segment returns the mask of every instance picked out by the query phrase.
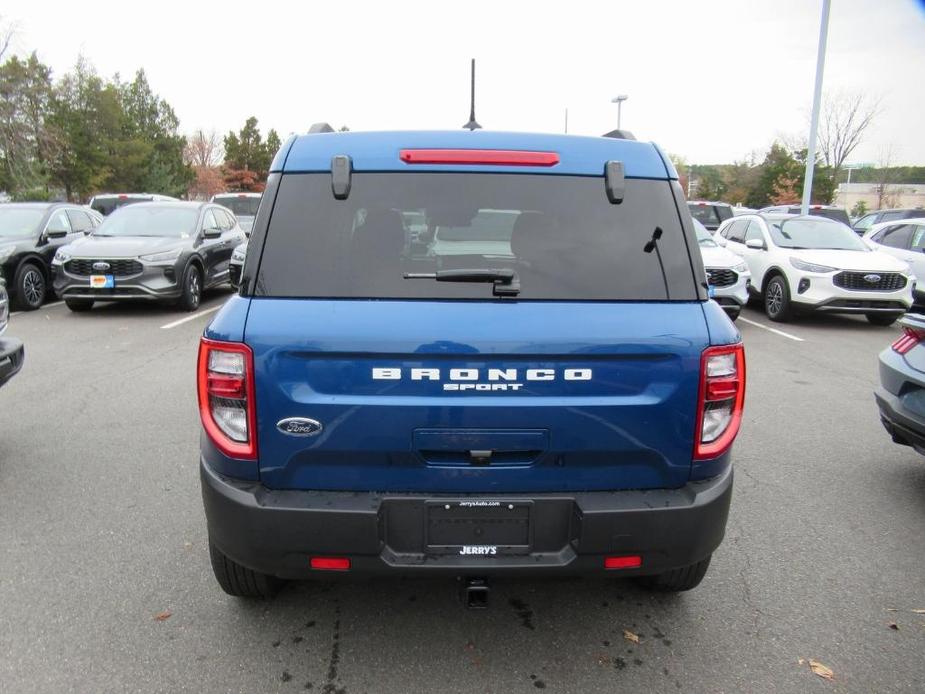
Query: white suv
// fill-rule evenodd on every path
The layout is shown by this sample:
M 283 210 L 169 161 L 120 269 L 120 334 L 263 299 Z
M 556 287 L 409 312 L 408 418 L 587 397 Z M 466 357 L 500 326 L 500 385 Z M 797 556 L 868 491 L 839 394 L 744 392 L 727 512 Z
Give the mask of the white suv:
M 920 282 L 925 276 L 925 216 L 917 218 L 905 219 L 898 221 L 891 221 L 875 224 L 864 234 L 864 240 L 872 249 L 884 252 L 910 264 L 914 275 Z M 925 305 L 925 288 L 919 286 L 914 289 L 913 296 L 916 306 Z
M 736 217 L 723 223 L 716 233 L 717 241 L 745 259 L 752 273 L 752 292 L 762 296 L 766 313 L 772 321 L 788 321 L 795 312 L 812 311 L 864 314 L 874 325 L 889 325 L 912 306 L 915 278 L 908 263 L 870 248 L 848 226 L 819 216 L 798 216 L 782 214 L 757 214 Z
M 716 241 L 703 224 L 694 218 L 693 223 L 707 277 L 710 297 L 717 301 L 733 322 L 739 316 L 742 306 L 747 303 L 751 274 L 748 266 L 741 257 L 718 245 Z

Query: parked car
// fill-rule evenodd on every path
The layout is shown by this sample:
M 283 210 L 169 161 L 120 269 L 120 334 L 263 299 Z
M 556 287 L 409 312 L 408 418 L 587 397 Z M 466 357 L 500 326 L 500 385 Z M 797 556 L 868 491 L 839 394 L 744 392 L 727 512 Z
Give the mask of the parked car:
M 726 203 L 713 201 L 701 201 L 690 201 L 687 203 L 691 216 L 696 220 L 703 224 L 708 230 L 712 232 L 716 230 L 722 222 L 734 216 L 732 206 Z
M 900 325 L 903 329 L 902 335 L 893 342 L 891 346 L 880 353 L 879 358 L 880 385 L 875 392 L 875 398 L 879 409 L 881 421 L 895 443 L 912 447 L 919 453 L 925 455 L 925 345 L 925 316 L 909 313 L 900 320 Z
M 873 251 L 846 225 L 823 217 L 780 214 L 743 215 L 727 221 L 717 232 L 719 242 L 745 259 L 752 273 L 752 293 L 761 295 L 767 316 L 773 321 L 788 321 L 796 313 L 814 311 L 837 313 L 862 313 L 874 325 L 890 325 L 911 306 L 914 277 L 908 264 L 882 252 Z
M 12 337 L 4 337 L 8 327 L 10 312 L 10 304 L 4 281 L 0 278 L 0 386 L 4 385 L 21 370 L 24 362 L 24 347 L 21 341 Z
M 869 213 L 862 216 L 852 223 L 852 228 L 859 234 L 866 234 L 873 226 L 884 223 L 908 219 L 925 218 L 925 209 L 919 208 L 915 209 L 893 209 L 881 210 Z
M 329 572 L 463 576 L 471 604 L 485 596 L 485 580 L 498 575 L 616 574 L 641 577 L 656 590 L 687 590 L 699 584 L 724 533 L 732 485 L 731 450 L 742 416 L 746 368 L 740 336 L 717 304 L 709 300 L 696 243 L 675 171 L 653 144 L 622 139 L 475 131 L 310 134 L 290 139 L 274 160 L 264 196 L 274 213 L 256 218 L 243 286 L 216 315 L 201 341 L 198 368 L 201 478 L 213 570 L 220 586 L 232 596 L 269 596 L 282 579 L 305 579 Z M 408 211 L 436 231 L 452 227 L 454 242 L 473 241 L 466 255 L 441 256 L 431 247 L 409 243 Z M 507 240 L 483 232 L 491 211 L 517 215 Z
M 235 215 L 241 228 L 249 235 L 257 212 L 262 195 L 261 193 L 240 192 L 238 193 L 231 193 L 219 194 L 212 197 L 211 202 L 222 205 L 231 210 Z
M 248 245 L 246 241 L 234 248 L 229 264 L 229 284 L 236 290 L 240 289 L 240 284 L 243 268 L 247 253 Z
M 900 223 L 886 222 L 873 225 L 865 234 L 863 238 L 871 248 L 887 253 L 909 264 L 916 279 L 913 294 L 915 305 L 925 305 L 925 268 L 925 216 L 918 218 L 907 219 Z
M 59 248 L 84 236 L 97 226 L 95 217 L 78 205 L 62 203 L 8 203 L 0 205 L 0 277 L 6 280 L 9 294 L 16 308 L 23 310 L 34 310 L 40 307 L 50 292 L 51 272 L 50 265 L 55 254 Z
M 815 204 L 808 207 L 808 214 L 812 216 L 817 216 L 838 221 L 850 227 L 851 223 L 847 213 L 844 209 L 836 206 Z M 757 211 L 758 214 L 780 214 L 801 215 L 801 205 L 779 205 L 777 206 L 766 207 Z
M 699 247 L 706 272 L 710 295 L 734 322 L 738 317 L 742 308 L 748 301 L 751 274 L 748 266 L 741 257 L 718 245 L 707 229 L 698 220 L 693 220 Z
M 740 216 L 746 214 L 753 214 L 757 212 L 757 209 L 747 207 L 739 206 L 732 206 L 733 216 Z
M 178 199 L 165 195 L 145 193 L 110 193 L 108 194 L 100 194 L 91 198 L 88 204 L 89 206 L 103 216 L 107 216 L 116 210 L 127 205 L 143 202 L 152 202 L 175 201 Z
M 199 306 L 202 291 L 227 282 L 232 250 L 246 238 L 229 210 L 209 203 L 189 202 L 136 203 L 112 214 L 90 235 L 60 249 L 53 260 L 55 290 L 71 311 L 88 311 L 97 300 L 152 300 L 174 303 L 184 310 L 194 310 Z

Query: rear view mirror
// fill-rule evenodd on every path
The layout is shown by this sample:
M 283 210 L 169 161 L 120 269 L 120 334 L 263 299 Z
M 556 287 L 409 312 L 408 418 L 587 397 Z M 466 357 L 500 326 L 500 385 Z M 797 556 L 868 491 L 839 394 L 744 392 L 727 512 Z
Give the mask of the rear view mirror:
M 748 248 L 759 250 L 765 250 L 765 245 L 763 241 L 759 239 L 747 239 L 744 245 Z

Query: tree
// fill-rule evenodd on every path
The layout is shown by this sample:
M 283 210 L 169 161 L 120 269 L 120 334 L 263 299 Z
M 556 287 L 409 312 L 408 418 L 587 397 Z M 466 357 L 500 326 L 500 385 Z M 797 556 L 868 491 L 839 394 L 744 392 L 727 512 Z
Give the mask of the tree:
M 184 162 L 193 167 L 216 167 L 222 159 L 221 145 L 216 132 L 212 130 L 208 133 L 199 129 L 187 138 L 186 145 L 184 152 Z
M 275 129 L 272 129 L 268 132 L 266 141 L 267 163 L 267 169 L 269 169 L 270 164 L 282 145 L 281 140 Z
M 0 189 L 5 189 L 13 193 L 45 191 L 43 197 L 47 197 L 48 165 L 56 144 L 54 136 L 46 124 L 51 105 L 52 93 L 51 71 L 32 54 L 24 61 L 14 56 L 0 67 Z M 5 48 L 1 39 L 0 48 Z
M 827 94 L 824 99 L 820 115 L 818 134 L 819 148 L 824 163 L 831 168 L 832 178 L 837 178 L 846 160 L 861 142 L 864 134 L 878 114 L 880 107 L 879 101 L 873 99 L 863 92 L 840 91 Z
M 794 179 L 801 180 L 800 166 L 798 161 L 783 145 L 775 141 L 769 150 L 760 166 L 760 174 L 756 183 L 749 193 L 746 203 L 748 207 L 759 208 L 766 206 L 772 199 L 775 194 L 775 186 L 785 179 Z
M 252 116 L 247 119 L 243 128 L 237 133 L 231 131 L 224 138 L 225 157 L 224 166 L 224 178 L 229 190 L 262 191 L 268 175 L 268 171 L 273 158 L 281 146 L 281 140 L 275 130 L 268 131 L 266 141 L 262 137 L 258 127 L 258 119 Z
M 773 192 L 770 198 L 770 202 L 775 205 L 786 205 L 800 203 L 800 194 L 798 186 L 799 182 L 797 178 L 785 174 L 781 174 L 772 186 Z
M 868 211 L 867 203 L 863 200 L 858 200 L 852 208 L 850 212 L 851 217 L 857 218 L 865 215 Z
M 678 173 L 679 177 L 679 183 L 683 191 L 687 194 L 689 180 L 690 166 L 686 158 L 680 155 L 669 153 L 668 156 Z

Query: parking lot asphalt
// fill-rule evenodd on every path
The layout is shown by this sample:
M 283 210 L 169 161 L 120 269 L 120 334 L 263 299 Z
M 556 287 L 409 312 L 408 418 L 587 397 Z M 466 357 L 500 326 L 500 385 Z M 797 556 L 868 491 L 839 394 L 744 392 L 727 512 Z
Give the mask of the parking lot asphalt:
M 245 603 L 222 594 L 211 575 L 197 471 L 198 420 L 194 376 L 198 336 L 227 294 L 216 293 L 192 316 L 149 306 L 101 305 L 88 314 L 72 314 L 60 303 L 13 317 L 9 332 L 26 342 L 27 365 L 0 393 L 0 690 L 11 692 L 227 691 L 232 692 L 598 692 L 925 692 L 925 613 L 925 560 L 925 457 L 891 443 L 879 422 L 871 392 L 877 381 L 877 355 L 899 332 L 847 317 L 816 317 L 781 326 L 748 308 L 739 323 L 747 349 L 748 381 L 744 426 L 735 447 L 736 485 L 727 535 L 703 584 L 687 595 L 652 595 L 623 580 L 497 581 L 489 611 L 466 611 L 457 600 L 455 583 L 442 579 L 293 584 L 271 602 Z M 813 675 L 810 658 L 832 668 L 832 681 Z

